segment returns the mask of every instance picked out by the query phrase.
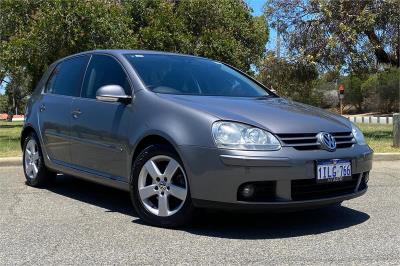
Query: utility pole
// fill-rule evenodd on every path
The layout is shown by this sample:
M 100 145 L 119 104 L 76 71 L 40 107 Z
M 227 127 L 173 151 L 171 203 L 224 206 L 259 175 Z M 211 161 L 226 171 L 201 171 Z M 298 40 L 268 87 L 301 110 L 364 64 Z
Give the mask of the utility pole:
M 339 91 L 339 96 L 340 110 L 340 114 L 343 115 L 343 103 L 344 93 L 344 89 L 345 89 L 343 84 L 340 84 L 338 89 Z
M 399 148 L 400 146 L 400 113 L 396 113 L 394 114 L 393 115 L 393 145 L 394 147 Z

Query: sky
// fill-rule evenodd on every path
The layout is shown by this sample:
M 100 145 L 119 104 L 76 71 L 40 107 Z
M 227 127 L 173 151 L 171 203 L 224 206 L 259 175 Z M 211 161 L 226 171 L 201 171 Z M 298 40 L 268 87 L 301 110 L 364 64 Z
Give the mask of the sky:
M 262 15 L 263 11 L 263 7 L 265 3 L 265 0 L 245 0 L 245 1 L 253 10 L 253 15 L 256 16 Z M 274 29 L 270 28 L 269 29 L 269 40 L 266 46 L 269 49 L 274 49 L 275 47 L 276 32 Z
M 5 83 L 4 81 L 1 85 L 0 83 L 0 95 L 3 94 L 4 94 L 4 87 Z M 6 81 L 9 81 L 7 77 L 6 76 Z
M 265 1 L 266 0 L 245 0 L 245 1 L 253 10 L 253 14 L 254 16 L 258 16 L 262 14 L 263 12 L 263 8 Z M 266 45 L 267 48 L 270 49 L 274 49 L 275 45 L 276 31 L 270 28 L 269 39 L 268 43 Z M 4 92 L 4 88 L 3 84 L 0 84 L 0 94 L 3 94 Z

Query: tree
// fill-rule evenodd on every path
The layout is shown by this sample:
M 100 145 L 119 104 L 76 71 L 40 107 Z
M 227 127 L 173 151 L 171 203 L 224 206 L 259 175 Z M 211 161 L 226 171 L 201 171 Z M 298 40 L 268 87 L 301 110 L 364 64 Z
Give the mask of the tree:
M 276 90 L 281 95 L 292 99 L 298 101 L 311 104 L 318 104 L 319 102 L 318 96 L 314 92 L 315 83 L 318 77 L 318 72 L 315 65 L 300 63 L 302 62 L 290 61 L 283 58 L 278 58 L 272 53 L 268 53 L 262 62 L 258 65 L 259 72 L 257 76 L 257 79 L 267 86 Z
M 180 1 L 177 7 L 177 14 L 182 17 L 187 28 L 191 35 L 191 52 L 194 54 L 209 57 L 223 61 L 243 70 L 248 71 L 252 63 L 257 63 L 262 56 L 265 50 L 265 45 L 268 39 L 268 31 L 264 16 L 258 17 L 253 17 L 248 7 L 240 0 L 221 0 L 217 1 L 211 0 L 190 0 L 186 1 Z
M 3 113 L 7 113 L 8 111 L 8 105 L 7 96 L 3 94 L 0 94 L 0 114 Z
M 132 31 L 138 34 L 138 46 L 142 49 L 187 53 L 190 53 L 190 34 L 187 30 L 182 18 L 177 16 L 176 11 L 176 7 L 173 1 L 155 0 L 126 0 L 125 4 L 132 19 Z
M 240 0 L 186 0 L 176 1 L 154 0 L 129 0 L 125 2 L 133 21 L 133 32 L 138 32 L 138 40 L 141 48 L 184 53 L 203 56 L 226 62 L 245 71 L 250 71 L 251 64 L 257 63 L 263 55 L 268 37 L 268 31 L 264 16 L 258 17 L 253 17 L 249 8 Z
M 400 67 L 400 0 L 365 0 L 361 1 L 341 0 L 294 0 L 290 1 L 282 0 L 268 0 L 265 6 L 265 12 L 272 26 L 279 27 L 286 42 L 288 53 L 300 60 L 308 62 L 317 62 L 320 66 L 330 69 L 345 66 L 351 69 L 369 69 L 375 62 Z
M 367 91 L 365 87 L 362 87 L 363 81 L 359 76 L 355 75 L 348 75 L 350 76 L 343 77 L 340 82 L 344 85 L 345 89 L 345 96 L 343 100 L 344 104 L 349 104 L 355 107 L 358 112 L 361 112 L 363 109 L 363 102 L 367 95 Z
M 119 48 L 134 49 L 138 48 L 187 53 L 204 56 L 222 60 L 246 71 L 251 70 L 250 66 L 258 61 L 263 54 L 268 36 L 268 32 L 264 17 L 253 17 L 249 8 L 240 0 L 184 0 L 178 1 L 156 0 L 126 0 L 122 1 L 106 0 L 90 0 L 80 1 L 58 0 L 0 0 L 0 64 L 7 76 L 12 77 L 16 73 L 22 73 L 32 81 L 28 86 L 31 92 L 49 64 L 62 57 L 85 50 Z
M 24 73 L 13 73 L 13 77 L 7 84 L 5 88 L 5 92 L 6 106 L 7 111 L 6 112 L 8 115 L 7 119 L 10 121 L 12 120 L 14 114 L 23 114 L 25 105 L 26 104 L 27 96 L 30 92 L 29 89 L 30 79 L 24 76 Z
M 126 15 L 125 10 L 118 1 L 96 1 L 40 0 L 29 1 L 17 0 L 1 0 L 0 5 L 0 61 L 11 78 L 16 73 L 23 73 L 32 80 L 28 86 L 31 92 L 48 65 L 57 59 L 78 52 L 99 48 L 133 48 L 136 44 L 136 40 L 129 26 L 132 20 Z
M 400 111 L 400 69 L 393 69 L 388 69 L 369 76 L 369 77 L 362 85 L 362 90 L 369 92 L 369 96 L 373 99 L 371 104 L 375 104 L 379 107 L 379 111 L 388 113 L 393 112 Z M 367 104 L 370 105 L 370 103 Z

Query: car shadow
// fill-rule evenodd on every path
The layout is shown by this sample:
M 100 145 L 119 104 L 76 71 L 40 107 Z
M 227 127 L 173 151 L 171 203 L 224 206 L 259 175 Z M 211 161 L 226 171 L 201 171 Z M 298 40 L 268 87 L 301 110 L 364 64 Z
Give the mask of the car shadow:
M 286 213 L 252 213 L 217 211 L 207 211 L 203 215 L 199 216 L 191 226 L 185 229 L 187 232 L 198 235 L 213 237 L 235 239 L 264 239 L 287 238 L 311 235 L 320 234 L 343 229 L 360 224 L 366 221 L 371 217 L 367 214 L 344 206 L 335 206 L 311 210 Z
M 196 235 L 233 239 L 265 239 L 286 238 L 317 234 L 344 229 L 360 224 L 368 220 L 371 217 L 366 213 L 342 206 L 305 211 L 286 213 L 251 213 L 210 210 L 200 210 L 191 224 L 182 228 L 177 229 Z M 65 175 L 59 175 L 55 184 L 47 189 L 62 196 L 71 198 L 106 209 L 106 212 L 117 212 L 135 217 L 133 223 L 145 225 L 144 221 L 137 219 L 137 215 L 130 201 L 129 193 L 69 176 Z
M 67 175 L 58 175 L 55 183 L 48 187 L 46 189 L 54 193 L 80 201 L 106 209 L 106 212 L 116 212 L 128 215 L 137 216 L 130 200 L 129 193 L 116 189 L 80 179 Z

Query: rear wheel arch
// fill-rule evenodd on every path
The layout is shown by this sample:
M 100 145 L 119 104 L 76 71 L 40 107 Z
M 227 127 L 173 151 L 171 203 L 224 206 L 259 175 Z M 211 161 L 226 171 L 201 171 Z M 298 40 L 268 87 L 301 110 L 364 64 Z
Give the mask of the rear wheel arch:
M 25 140 L 29 135 L 33 133 L 37 136 L 39 137 L 36 131 L 31 125 L 28 125 L 24 127 L 21 133 L 21 137 L 20 142 L 21 149 L 23 149 Z

